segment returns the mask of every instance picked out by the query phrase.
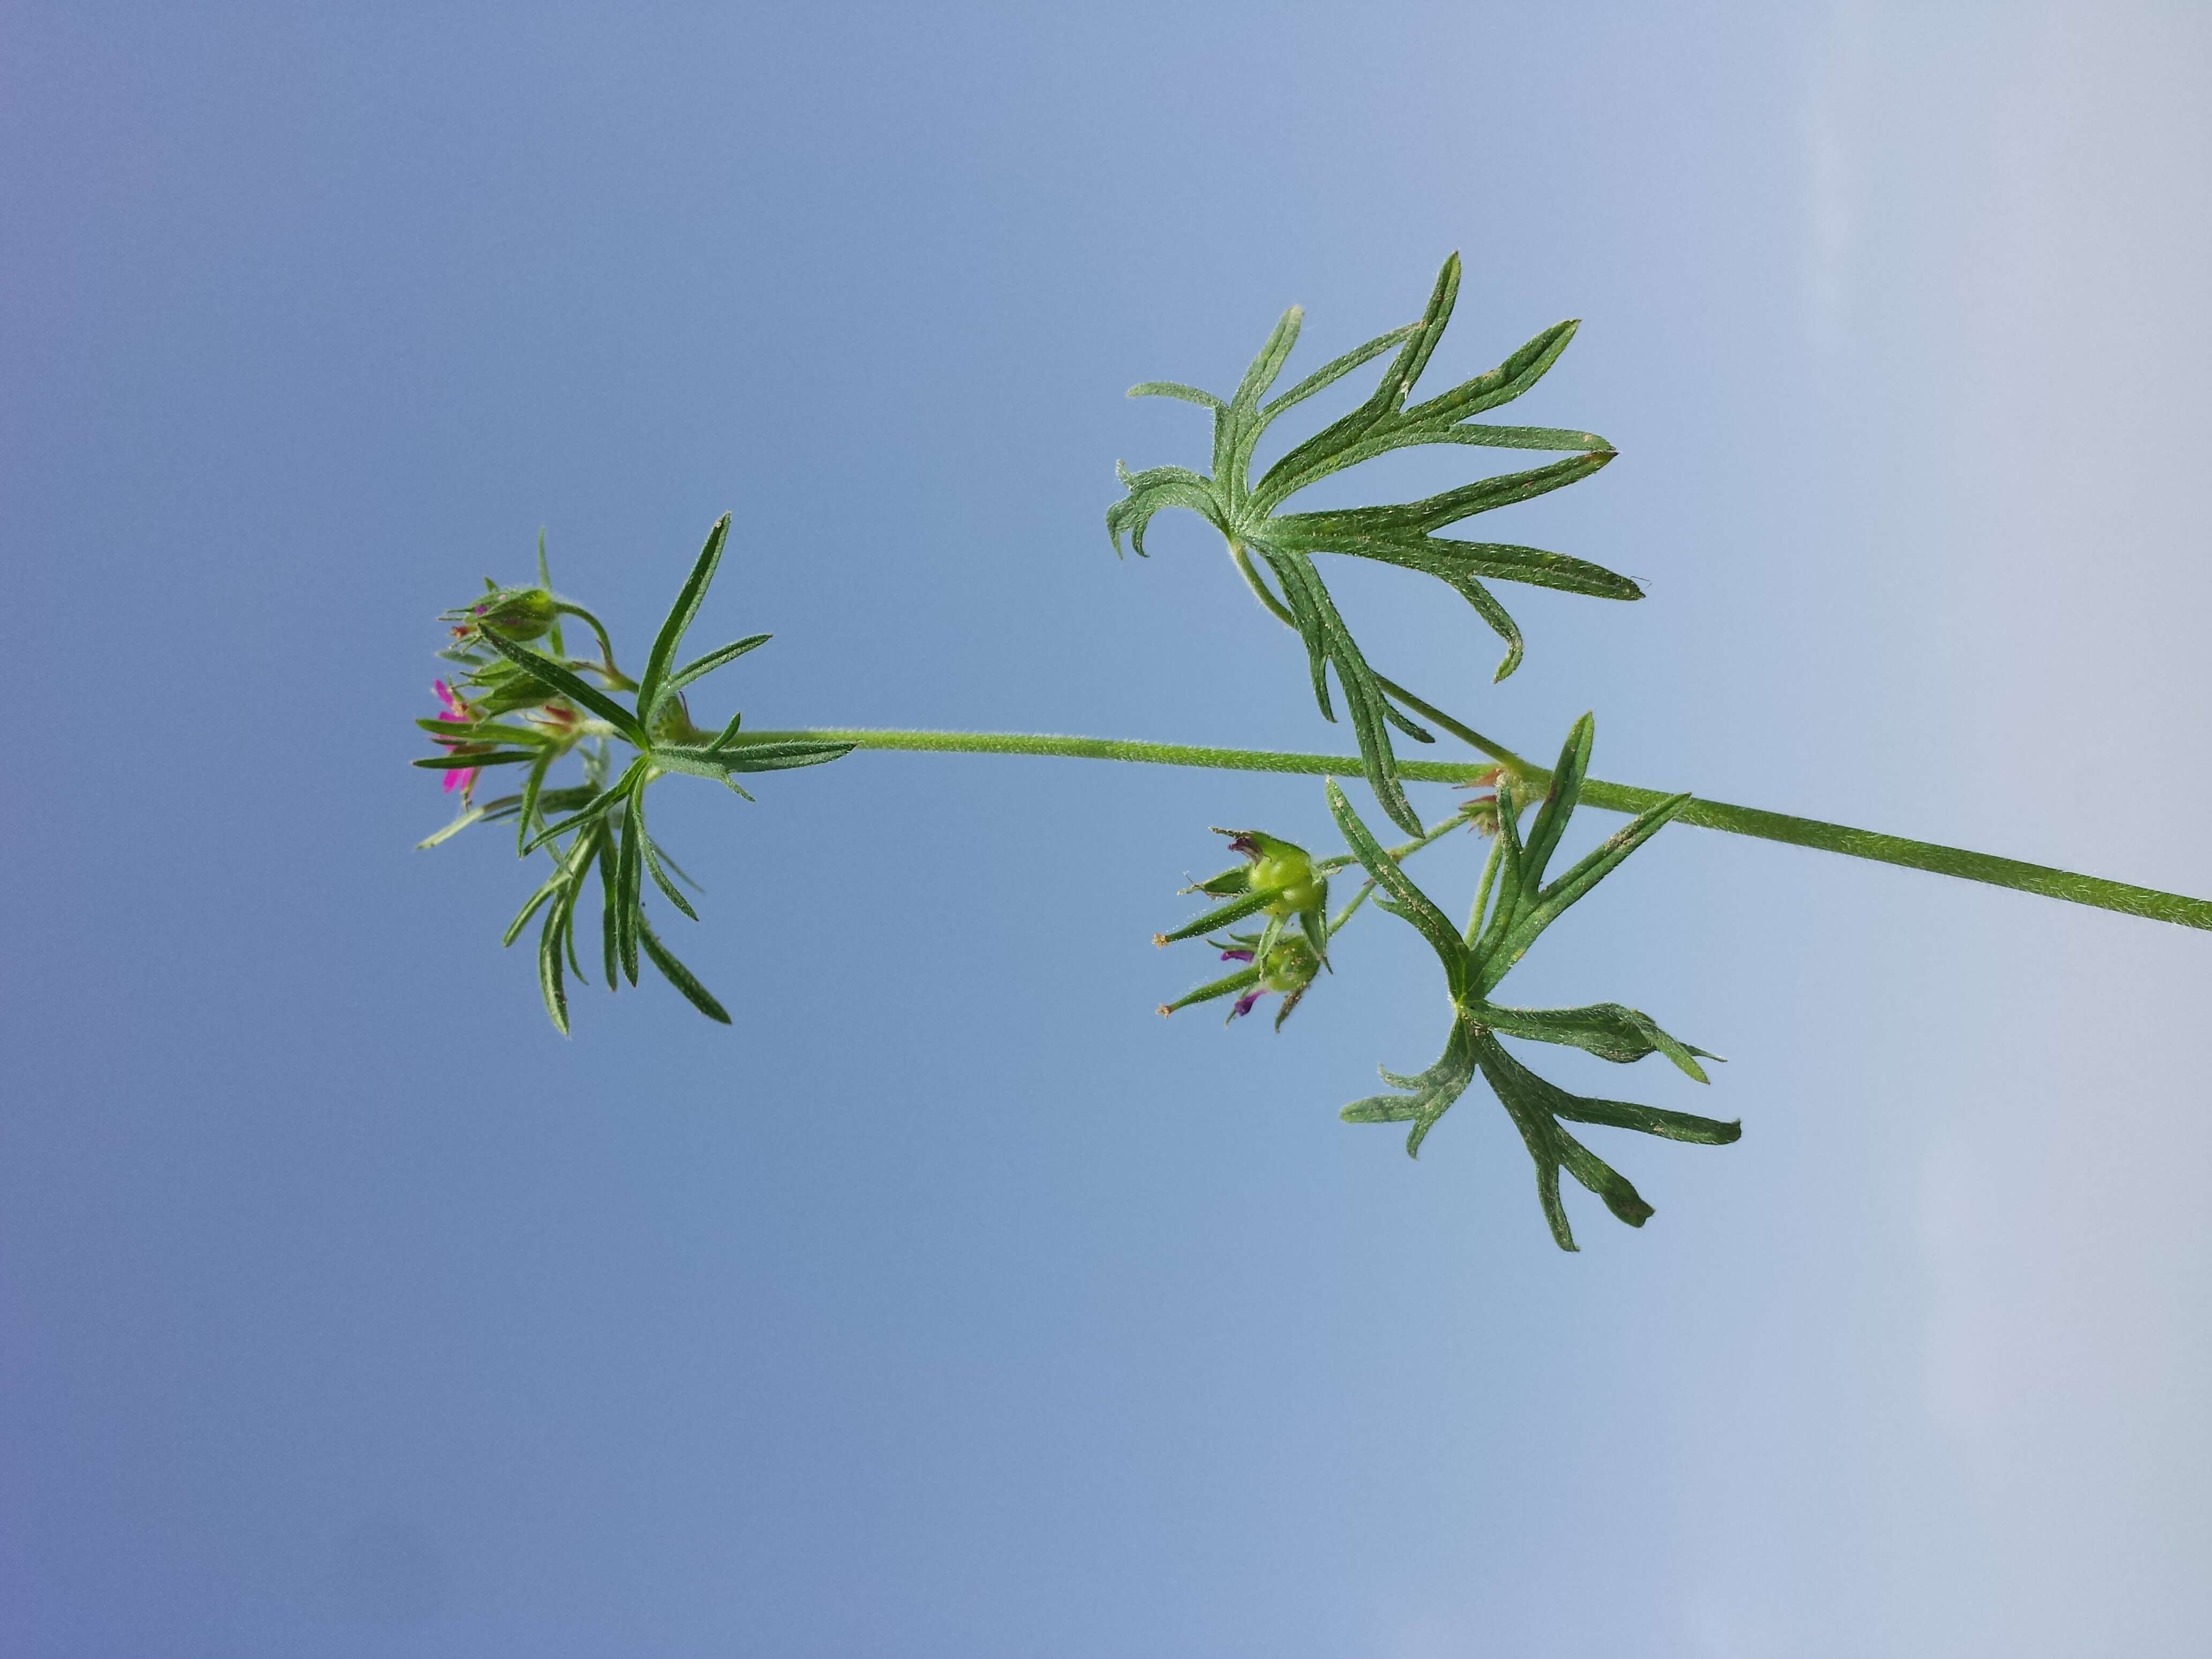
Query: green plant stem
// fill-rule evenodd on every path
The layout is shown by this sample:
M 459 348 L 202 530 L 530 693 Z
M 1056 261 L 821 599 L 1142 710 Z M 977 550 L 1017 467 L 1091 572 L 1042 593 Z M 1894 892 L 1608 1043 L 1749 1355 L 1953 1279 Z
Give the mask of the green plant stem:
M 555 615 L 573 615 L 586 622 L 594 633 L 601 647 L 602 659 L 599 664 L 587 665 L 599 673 L 613 690 L 636 690 L 636 683 L 623 674 L 616 665 L 612 647 L 606 629 L 596 617 L 582 607 L 564 600 L 556 600 Z
M 2212 902 L 2003 858 L 1779 813 L 1698 799 L 1680 811 L 1679 823 L 1961 878 L 2178 925 L 2212 931 Z M 883 750 L 1056 757 L 1287 775 L 1360 776 L 1364 767 L 1356 757 L 1044 734 L 839 728 L 811 729 L 742 733 L 736 745 L 790 741 L 829 741 Z M 1580 800 L 1586 805 L 1632 816 L 1668 798 L 1662 792 L 1591 779 L 1583 783 Z M 1475 781 L 1489 768 L 1466 762 L 1401 761 L 1399 771 L 1408 780 L 1452 784 Z M 1548 781 L 1549 770 L 1520 763 L 1521 775 L 1539 786 Z
M 1524 778 L 1539 778 L 1547 775 L 1547 769 L 1537 766 L 1470 727 L 1394 682 L 1377 674 L 1376 684 L 1408 708 L 1431 720 Z

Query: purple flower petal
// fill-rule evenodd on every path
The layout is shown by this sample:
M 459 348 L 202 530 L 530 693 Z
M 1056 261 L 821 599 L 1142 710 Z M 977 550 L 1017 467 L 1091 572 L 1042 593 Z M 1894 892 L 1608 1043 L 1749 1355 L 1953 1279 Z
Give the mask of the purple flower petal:
M 1255 958 L 1253 950 L 1239 947 L 1221 951 L 1221 959 L 1224 961 L 1237 961 L 1250 963 Z
M 1249 1013 L 1263 993 L 1261 988 L 1256 987 L 1240 996 L 1233 1006 L 1231 1018 L 1241 1017 Z
M 434 690 L 441 704 L 443 718 L 463 722 L 471 717 L 466 705 L 447 683 L 441 678 L 434 681 Z M 449 794 L 458 790 L 465 793 L 472 787 L 480 769 L 470 768 L 446 771 L 443 783 L 443 793 Z M 459 746 L 451 741 L 438 740 L 448 751 Z

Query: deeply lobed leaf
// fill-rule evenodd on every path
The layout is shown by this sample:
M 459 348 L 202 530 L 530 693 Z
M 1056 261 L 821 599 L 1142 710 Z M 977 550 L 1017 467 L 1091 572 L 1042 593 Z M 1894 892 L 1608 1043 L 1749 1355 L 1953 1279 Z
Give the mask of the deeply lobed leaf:
M 1392 820 L 1411 830 L 1416 822 L 1403 797 L 1390 727 L 1425 742 L 1429 736 L 1384 692 L 1307 555 L 1322 551 L 1373 559 L 1437 577 L 1457 592 L 1506 646 L 1494 678 L 1515 672 L 1526 653 L 1521 629 L 1487 584 L 1514 580 L 1618 600 L 1642 597 L 1635 581 L 1596 564 L 1534 548 L 1455 541 L 1433 532 L 1477 514 L 1529 499 L 1584 478 L 1613 459 L 1613 447 L 1595 433 L 1557 427 L 1480 425 L 1473 417 L 1518 398 L 1539 382 L 1572 339 L 1577 325 L 1567 320 L 1539 332 L 1497 366 L 1411 408 L 1407 402 L 1439 344 L 1458 297 L 1462 266 L 1455 253 L 1443 264 L 1420 319 L 1343 353 L 1272 401 L 1261 403 L 1280 374 L 1303 325 L 1297 307 L 1283 313 L 1230 399 L 1176 382 L 1146 382 L 1130 395 L 1175 397 L 1207 410 L 1213 418 L 1212 475 L 1176 467 L 1117 471 L 1127 493 L 1107 511 L 1107 529 L 1118 555 L 1125 532 L 1139 556 L 1152 519 L 1172 506 L 1196 512 L 1223 534 L 1261 598 L 1303 638 L 1318 708 L 1334 720 L 1327 670 L 1334 667 L 1370 783 Z M 1395 450 L 1429 444 L 1579 452 L 1549 465 L 1479 481 L 1415 502 L 1288 515 L 1276 511 L 1290 496 L 1322 479 Z M 1294 446 L 1253 483 L 1249 474 L 1257 441 L 1276 416 L 1387 352 L 1394 354 L 1372 391 L 1357 407 Z M 1267 567 L 1281 592 L 1278 599 L 1246 560 L 1247 550 Z

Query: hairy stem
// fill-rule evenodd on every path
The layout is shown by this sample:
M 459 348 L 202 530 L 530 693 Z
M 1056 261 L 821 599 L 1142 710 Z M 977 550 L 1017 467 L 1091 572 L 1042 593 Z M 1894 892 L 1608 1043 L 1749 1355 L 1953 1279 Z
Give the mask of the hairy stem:
M 1676 822 L 1966 879 L 2178 925 L 2212 930 L 2212 902 L 1983 854 L 1781 813 L 1695 799 L 1680 811 Z M 1045 734 L 837 728 L 747 732 L 735 738 L 738 745 L 783 741 L 829 741 L 884 750 L 1056 757 L 1289 775 L 1360 776 L 1364 767 L 1357 757 Z M 1583 785 L 1580 801 L 1589 807 L 1633 815 L 1668 798 L 1662 792 L 1590 779 Z M 1467 762 L 1401 761 L 1399 770 L 1407 780 L 1453 784 L 1474 781 L 1489 768 Z M 1534 784 L 1546 784 L 1549 770 L 1519 762 L 1516 768 Z
M 616 665 L 612 646 L 606 629 L 596 617 L 582 607 L 568 601 L 556 601 L 555 614 L 573 615 L 586 622 L 594 633 L 601 647 L 602 659 L 599 665 L 589 665 L 594 672 L 599 672 L 611 689 L 620 690 L 636 690 L 636 683 L 623 674 Z

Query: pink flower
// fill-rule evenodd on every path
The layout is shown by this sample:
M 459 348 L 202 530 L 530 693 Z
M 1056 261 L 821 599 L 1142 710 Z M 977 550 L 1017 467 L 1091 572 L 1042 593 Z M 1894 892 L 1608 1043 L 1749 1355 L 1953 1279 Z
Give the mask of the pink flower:
M 471 714 L 466 705 L 441 678 L 434 682 L 434 690 L 441 706 L 442 717 L 450 720 L 465 722 L 471 720 Z M 478 768 L 448 769 L 445 774 L 443 789 L 447 793 L 462 790 L 465 800 L 478 774 Z M 449 750 L 459 748 L 459 744 L 453 740 L 437 739 Z

